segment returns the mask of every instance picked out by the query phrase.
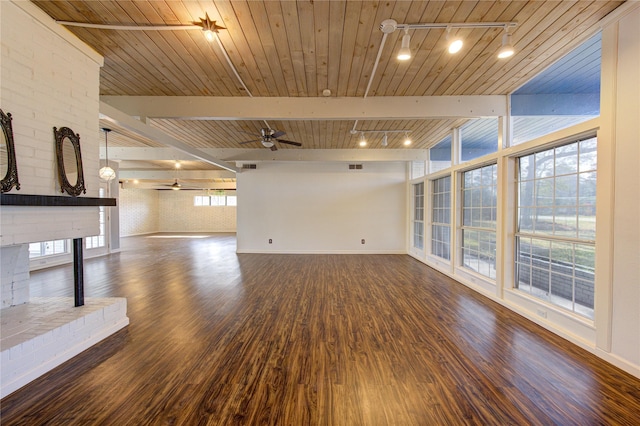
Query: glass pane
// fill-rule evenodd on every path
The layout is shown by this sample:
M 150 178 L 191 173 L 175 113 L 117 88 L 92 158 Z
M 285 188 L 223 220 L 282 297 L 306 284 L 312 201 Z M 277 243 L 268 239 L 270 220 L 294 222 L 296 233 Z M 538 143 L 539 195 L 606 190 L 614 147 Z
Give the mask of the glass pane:
M 597 172 L 588 172 L 586 173 L 582 173 L 578 175 L 579 179 L 579 185 L 578 183 L 579 191 L 579 205 L 584 206 L 586 205 L 591 206 L 595 206 L 596 200 L 596 182 Z
M 558 205 L 574 206 L 577 204 L 578 184 L 577 175 L 569 175 L 557 177 L 555 180 L 555 204 Z
M 434 146 L 429 150 L 430 166 L 429 170 L 431 174 L 432 173 L 445 169 L 451 166 L 451 136 L 448 136 Z
M 596 170 L 597 166 L 597 141 L 596 137 L 591 139 L 585 140 L 580 142 L 580 152 L 579 171 L 582 172 Z
M 554 199 L 554 179 L 552 178 L 550 179 L 542 179 L 535 181 L 536 186 L 535 188 L 536 192 L 535 201 L 536 205 L 541 206 L 549 206 L 553 205 Z
M 566 207 L 562 208 L 555 208 L 555 215 L 554 234 L 560 236 L 565 236 L 573 238 L 577 236 L 577 215 L 576 208 L 570 207 L 572 208 Z
M 578 143 L 574 143 L 556 148 L 555 153 L 556 158 L 555 161 L 556 166 L 555 175 L 574 174 L 578 172 Z
M 549 177 L 553 175 L 554 169 L 554 154 L 553 150 L 549 150 L 541 152 L 535 154 L 535 178 L 540 178 Z
M 462 161 L 468 161 L 489 154 L 496 152 L 498 147 L 498 122 L 497 118 L 487 118 L 483 119 L 477 119 L 471 120 L 466 123 L 460 128 L 461 142 L 461 157 Z
M 591 207 L 583 207 L 579 208 L 578 229 L 578 236 L 579 238 L 591 241 L 595 240 L 596 234 L 596 225 L 595 210 L 595 206 Z

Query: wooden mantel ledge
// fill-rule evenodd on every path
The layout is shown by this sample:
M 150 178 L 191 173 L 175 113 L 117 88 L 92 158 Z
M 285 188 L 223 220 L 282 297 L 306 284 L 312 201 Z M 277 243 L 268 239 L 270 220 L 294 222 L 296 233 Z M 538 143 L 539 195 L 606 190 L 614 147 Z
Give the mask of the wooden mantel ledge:
M 5 206 L 66 206 L 70 207 L 81 206 L 116 206 L 116 198 L 82 197 L 60 196 L 35 195 L 19 194 L 0 194 L 0 205 Z

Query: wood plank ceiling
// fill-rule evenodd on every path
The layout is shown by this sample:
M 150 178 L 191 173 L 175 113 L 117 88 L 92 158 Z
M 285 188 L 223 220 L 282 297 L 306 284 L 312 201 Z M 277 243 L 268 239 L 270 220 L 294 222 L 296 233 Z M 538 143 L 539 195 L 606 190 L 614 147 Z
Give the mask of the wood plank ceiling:
M 326 88 L 334 97 L 473 95 L 503 95 L 514 91 L 559 58 L 602 18 L 623 3 L 619 1 L 281 1 L 171 1 L 149 0 L 123 1 L 83 1 L 33 0 L 35 4 L 56 20 L 101 24 L 136 25 L 191 25 L 207 15 L 225 28 L 217 36 L 249 92 L 235 76 L 218 44 L 207 41 L 200 30 L 152 31 L 127 31 L 73 27 L 67 28 L 104 57 L 100 95 L 142 96 L 319 97 Z M 402 30 L 388 35 L 375 75 L 371 78 L 383 35 L 378 26 L 389 17 L 400 23 L 431 23 L 513 21 L 519 23 L 511 33 L 516 55 L 504 61 L 496 58 L 503 32 L 501 28 L 456 30 L 465 40 L 464 50 L 453 56 L 446 52 L 446 30 L 411 30 L 412 59 L 402 63 L 394 57 L 401 44 Z M 243 145 L 237 143 L 253 138 L 244 132 L 258 133 L 265 123 L 259 120 L 238 121 L 151 119 L 151 125 L 196 148 L 248 148 L 263 149 L 259 143 Z M 306 149 L 357 148 L 358 135 L 350 134 L 354 121 L 297 120 L 293 117 L 287 121 L 268 122 L 272 128 L 285 131 L 287 139 L 301 142 Z M 357 123 L 356 129 L 383 130 L 411 129 L 412 149 L 423 149 L 434 145 L 453 127 L 465 122 L 459 119 L 427 119 L 423 120 L 370 120 Z M 110 137 L 110 145 L 123 147 L 158 146 L 156 142 L 117 129 Z M 389 134 L 389 149 L 402 149 L 403 134 Z M 282 145 L 282 149 L 300 149 Z M 369 148 L 381 148 L 375 143 Z

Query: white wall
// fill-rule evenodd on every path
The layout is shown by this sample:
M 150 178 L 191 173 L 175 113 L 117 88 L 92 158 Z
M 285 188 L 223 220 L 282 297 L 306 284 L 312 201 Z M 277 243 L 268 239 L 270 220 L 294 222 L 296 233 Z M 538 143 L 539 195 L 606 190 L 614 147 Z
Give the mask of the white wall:
M 160 232 L 236 232 L 236 206 L 194 206 L 194 196 L 205 194 L 201 191 L 179 190 L 181 191 L 166 190 L 164 191 L 158 191 L 159 201 L 159 226 Z
M 159 232 L 159 200 L 158 191 L 154 190 L 140 189 L 121 189 L 119 192 L 119 214 L 120 236 L 127 236 L 152 233 Z
M 98 197 L 99 189 L 97 171 L 99 167 L 98 151 L 99 139 L 99 75 L 102 58 L 29 2 L 0 1 L 1 78 L 0 83 L 0 106 L 4 112 L 12 114 L 17 166 L 21 189 L 10 191 L 17 194 L 60 195 L 56 171 L 53 127 L 69 127 L 80 136 L 81 150 L 87 191 L 86 196 Z M 76 238 L 98 235 L 99 231 L 98 207 L 38 207 L 3 206 L 0 212 L 0 242 L 3 247 L 53 239 Z M 5 293 L 13 284 L 6 281 L 3 274 L 2 290 L 4 307 Z M 28 299 L 28 292 L 25 299 L 15 300 L 10 303 L 25 303 Z
M 348 163 L 323 163 L 319 162 L 291 163 L 268 162 L 259 164 L 257 169 L 244 171 L 237 175 L 238 213 L 237 243 L 239 252 L 322 253 L 406 253 L 406 225 L 406 163 L 365 163 L 363 170 L 348 170 Z M 361 239 L 365 239 L 365 245 L 361 244 Z
M 619 21 L 617 84 L 617 90 L 615 114 L 615 160 L 614 175 L 615 185 L 613 223 L 613 257 L 611 339 L 611 354 L 634 365 L 640 372 L 640 169 L 640 7 L 635 12 Z

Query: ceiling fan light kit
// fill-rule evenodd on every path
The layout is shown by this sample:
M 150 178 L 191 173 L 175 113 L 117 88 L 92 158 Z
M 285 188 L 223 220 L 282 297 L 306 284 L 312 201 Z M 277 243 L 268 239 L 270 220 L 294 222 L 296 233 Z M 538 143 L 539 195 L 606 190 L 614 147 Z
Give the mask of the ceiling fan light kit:
M 281 136 L 283 136 L 287 133 L 283 131 L 276 131 L 270 128 L 261 128 L 260 131 L 260 135 L 258 140 L 251 140 L 247 141 L 239 142 L 239 144 L 245 144 L 259 142 L 266 148 L 268 148 L 275 152 L 278 149 L 275 142 L 299 147 L 303 145 L 299 142 L 281 139 Z M 248 132 L 243 132 L 244 133 L 250 133 Z

